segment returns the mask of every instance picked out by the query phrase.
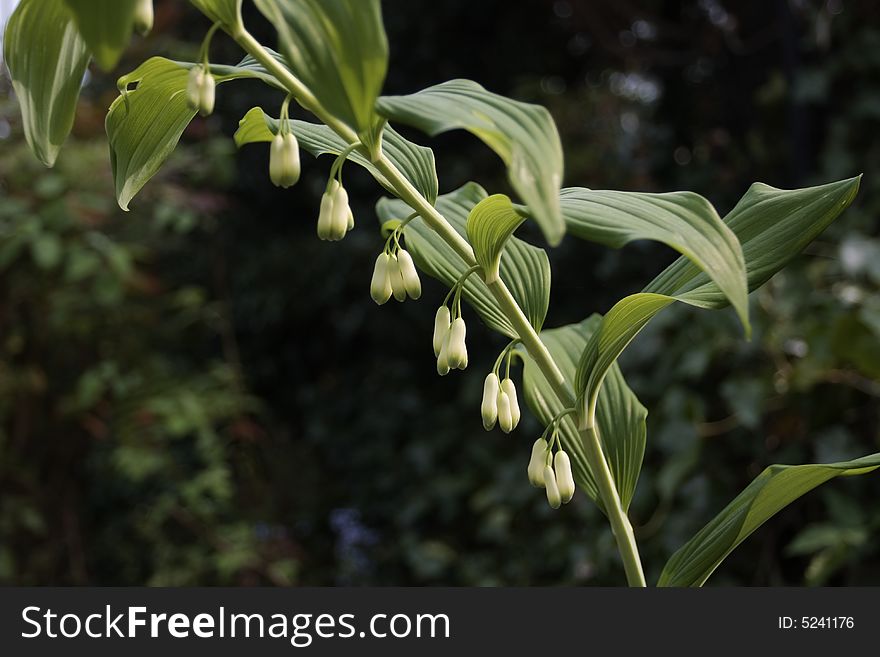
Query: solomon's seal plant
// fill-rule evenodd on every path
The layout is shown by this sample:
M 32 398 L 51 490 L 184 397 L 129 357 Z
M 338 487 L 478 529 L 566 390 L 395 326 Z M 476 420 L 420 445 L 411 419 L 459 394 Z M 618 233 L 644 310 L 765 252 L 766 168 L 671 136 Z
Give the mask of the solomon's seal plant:
M 464 301 L 484 325 L 509 339 L 485 381 L 480 407 L 484 428 L 513 432 L 521 416 L 511 365 L 522 363 L 521 397 L 546 429 L 533 443 L 522 481 L 544 489 L 550 507 L 558 508 L 580 491 L 598 505 L 610 522 L 629 585 L 647 584 L 627 511 L 638 480 L 646 439 L 645 410 L 626 383 L 616 360 L 652 317 L 675 302 L 712 310 L 731 306 L 749 336 L 748 295 L 782 268 L 845 210 L 857 194 L 858 177 L 793 191 L 755 183 L 723 219 L 706 199 L 689 191 L 657 194 L 563 187 L 563 152 L 554 120 L 544 108 L 496 95 L 470 80 L 453 80 L 402 96 L 381 96 L 389 56 L 379 0 L 253 0 L 278 33 L 278 53 L 255 39 L 242 21 L 241 0 L 191 0 L 211 24 L 196 63 L 153 57 L 119 80 L 119 93 L 105 120 L 117 200 L 123 210 L 166 160 L 194 116 L 213 112 L 215 90 L 236 79 L 257 79 L 278 90 L 282 104 L 278 119 L 256 106 L 241 118 L 235 144 L 269 143 L 269 178 L 281 188 L 296 184 L 300 173 L 299 150 L 335 156 L 323 197 L 315 200 L 319 238 L 339 241 L 355 226 L 341 172 L 347 162 L 364 167 L 389 194 L 376 207 L 384 246 L 376 259 L 369 292 L 376 303 L 422 296 L 418 269 L 450 287 L 436 315 L 433 344 L 439 375 L 468 366 Z M 150 30 L 153 9 L 149 0 L 22 0 L 5 29 L 4 54 L 21 107 L 26 137 L 36 157 L 51 167 L 71 126 L 82 77 L 90 60 L 107 71 L 116 64 L 133 31 Z M 681 257 L 636 293 L 574 325 L 545 328 L 551 283 L 548 252 L 514 235 L 524 221 L 534 222 L 551 248 L 567 236 L 617 248 L 639 239 L 656 240 L 678 251 Z M 736 546 L 777 511 L 816 486 L 837 476 L 869 473 L 880 466 L 880 453 L 830 465 L 771 465 L 710 522 L 669 558 L 658 583 L 667 586 L 701 585 Z M 494 151 L 503 162 L 514 197 L 488 193 L 475 182 L 440 195 L 432 150 L 401 137 L 393 126 L 403 124 L 432 134 L 465 129 Z M 222 31 L 242 48 L 243 60 L 233 65 L 209 61 L 209 42 Z M 314 117 L 310 122 L 288 118 L 288 103 L 295 102 Z M 522 437 L 524 467 L 532 438 Z

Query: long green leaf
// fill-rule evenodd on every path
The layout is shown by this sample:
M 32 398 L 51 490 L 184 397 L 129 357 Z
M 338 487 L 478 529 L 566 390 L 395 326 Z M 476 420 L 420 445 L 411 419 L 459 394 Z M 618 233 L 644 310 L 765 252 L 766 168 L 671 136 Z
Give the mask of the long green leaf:
M 500 268 L 501 276 L 532 325 L 540 331 L 549 306 L 550 267 L 546 252 L 514 237 L 509 240 Z M 405 247 L 411 252 L 416 265 L 424 272 L 451 287 L 467 269 L 467 265 L 453 249 L 421 220 L 415 219 L 404 228 Z M 471 275 L 465 282 L 463 296 L 488 326 L 512 338 L 518 335 L 480 276 Z M 439 211 L 461 235 L 465 235 L 467 218 L 471 210 L 487 196 L 485 190 L 475 183 L 469 183 L 456 190 L 438 197 L 436 206 Z M 377 214 L 382 222 L 394 219 L 403 219 L 413 211 L 401 200 L 384 198 L 377 205 Z
M 105 122 L 110 147 L 111 165 L 115 183 L 117 200 L 122 210 L 128 210 L 129 202 L 158 170 L 177 145 L 182 134 L 196 114 L 187 104 L 186 89 L 190 68 L 195 64 L 176 62 L 155 56 L 146 61 L 134 71 L 118 79 L 121 95 L 112 103 Z M 218 84 L 241 78 L 254 78 L 265 79 L 268 74 L 249 60 L 244 60 L 241 67 L 223 66 L 211 67 Z
M 255 0 L 255 4 L 278 31 L 280 48 L 294 74 L 307 86 L 324 108 L 362 135 L 370 133 L 376 122 L 375 103 L 382 89 L 388 66 L 388 44 L 382 21 L 380 0 Z
M 429 202 L 434 203 L 438 194 L 438 183 L 433 152 L 430 148 L 417 145 L 407 140 L 389 126 L 383 135 L 383 150 L 386 155 Z M 349 145 L 327 126 L 296 120 L 292 120 L 290 125 L 301 146 L 317 157 L 324 154 L 340 155 Z M 261 108 L 252 108 L 241 120 L 234 139 L 238 147 L 251 143 L 270 142 L 279 129 L 280 121 L 265 114 Z M 352 152 L 347 158 L 367 169 L 382 186 L 392 194 L 396 191 L 369 159 L 357 152 Z
M 793 465 L 772 465 L 767 468 L 721 512 L 670 558 L 659 579 L 658 586 L 701 586 L 729 554 L 745 539 L 777 512 L 809 491 L 835 477 L 859 475 L 871 472 L 880 467 L 880 453 L 850 461 L 826 464 Z
M 63 0 L 22 0 L 7 22 L 4 39 L 4 59 L 11 75 L 14 90 L 19 100 L 26 140 L 37 158 L 47 166 L 53 166 L 61 147 L 71 130 L 83 77 L 89 60 L 88 50 L 75 25 L 71 14 Z
M 636 487 L 645 449 L 647 411 L 627 385 L 616 363 L 609 372 L 597 410 L 598 433 L 608 460 L 624 509 L 628 509 Z M 580 323 L 543 331 L 541 337 L 567 381 L 573 380 L 579 357 L 593 333 L 600 327 L 601 319 L 597 314 Z M 524 395 L 526 402 L 542 424 L 547 424 L 564 409 L 538 366 L 524 353 Z M 577 483 L 601 507 L 594 481 L 585 457 L 580 436 L 573 420 L 568 416 L 560 423 L 563 446 L 570 454 Z
M 471 210 L 466 225 L 466 231 L 473 248 L 476 259 L 483 269 L 485 281 L 490 284 L 498 280 L 500 262 L 505 245 L 516 229 L 525 220 L 515 209 L 509 198 L 502 194 L 496 194 L 484 199 Z
M 241 12 L 242 0 L 190 0 L 190 2 L 200 10 L 214 22 L 219 22 L 228 29 L 241 24 Z
M 563 175 L 563 153 L 557 129 L 549 112 L 541 106 L 516 101 L 489 92 L 477 83 L 467 80 L 452 80 L 406 96 L 389 96 L 380 98 L 377 104 L 378 111 L 390 120 L 413 126 L 433 135 L 456 129 L 463 129 L 472 133 L 498 154 L 507 166 L 510 183 L 527 206 L 551 245 L 558 245 L 566 231 L 559 205 L 559 191 Z
M 661 242 L 676 250 L 706 273 L 732 304 L 744 326 L 748 330 L 748 295 L 745 264 L 742 249 L 733 231 L 721 219 L 712 205 L 703 197 L 690 192 L 676 192 L 659 194 L 611 191 L 596 191 L 583 188 L 568 188 L 561 191 L 561 207 L 569 232 L 578 237 L 619 249 L 631 241 L 645 239 Z
M 65 0 L 73 15 L 77 26 L 81 35 L 98 65 L 106 71 L 112 70 L 117 64 L 131 37 L 137 0 Z

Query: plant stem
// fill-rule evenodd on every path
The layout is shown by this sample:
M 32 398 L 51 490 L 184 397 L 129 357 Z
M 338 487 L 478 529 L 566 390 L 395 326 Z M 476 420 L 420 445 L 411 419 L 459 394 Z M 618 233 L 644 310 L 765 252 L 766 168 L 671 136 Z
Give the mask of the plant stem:
M 585 455 L 614 534 L 630 586 L 646 586 L 633 530 L 621 503 L 613 477 L 596 432 L 594 414 L 590 417 L 589 428 L 580 433 L 585 450 Z M 487 286 L 514 329 L 518 338 L 550 384 L 565 409 L 575 405 L 575 396 L 549 351 L 502 280 L 498 279 Z M 399 198 L 412 207 L 435 232 L 461 257 L 467 268 L 477 265 L 471 246 L 415 187 L 383 153 L 374 159 L 363 145 L 357 149 L 369 159 L 395 190 Z M 359 142 L 358 135 L 346 125 L 328 113 L 310 91 L 288 70 L 272 57 L 258 41 L 244 29 L 234 31 L 232 35 L 242 48 L 274 75 L 298 102 L 350 144 Z

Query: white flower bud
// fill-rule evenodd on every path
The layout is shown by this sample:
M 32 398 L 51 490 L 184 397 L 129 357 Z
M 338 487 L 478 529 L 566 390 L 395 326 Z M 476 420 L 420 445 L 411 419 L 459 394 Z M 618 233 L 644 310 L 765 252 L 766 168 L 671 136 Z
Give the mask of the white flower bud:
M 433 347 L 435 357 L 439 357 L 443 344 L 450 329 L 451 321 L 449 308 L 443 304 L 437 311 L 435 318 L 433 337 Z
M 348 216 L 348 218 L 347 231 L 351 231 L 354 227 L 355 223 L 354 221 L 354 217 L 352 212 L 349 207 Z
M 512 428 L 516 428 L 518 426 L 521 416 L 521 412 L 519 407 L 515 385 L 510 378 L 505 378 L 501 383 L 501 389 L 506 393 L 509 398 L 512 422 Z
M 548 447 L 547 441 L 543 438 L 538 438 L 533 445 L 530 460 L 528 466 L 528 477 L 531 484 L 536 487 L 544 487 L 544 468 L 546 464 L 546 458 Z
M 214 78 L 208 70 L 203 66 L 195 66 L 190 71 L 187 86 L 187 99 L 189 106 L 192 110 L 196 110 L 203 116 L 208 116 L 213 112 L 215 101 L 215 90 L 216 84 Z
M 560 449 L 555 455 L 554 460 L 554 468 L 556 475 L 556 481 L 562 503 L 568 503 L 572 498 L 575 492 L 575 483 L 573 477 L 570 460 L 566 452 Z
M 134 28 L 136 32 L 142 35 L 148 34 L 152 29 L 154 21 L 153 0 L 137 0 L 134 17 Z
M 337 182 L 333 198 L 333 204 L 330 219 L 330 226 L 329 239 L 332 241 L 338 241 L 344 238 L 348 230 L 350 208 L 348 194 L 344 187 Z
M 270 147 L 270 178 L 273 184 L 286 189 L 295 184 L 299 179 L 301 169 L 298 144 L 296 138 L 292 133 L 283 134 L 279 133 L 274 137 Z
M 327 240 L 331 239 L 332 231 L 332 220 L 335 192 L 339 185 L 335 179 L 330 182 L 329 187 L 322 196 L 319 217 L 317 225 L 317 233 L 320 240 Z
M 545 465 L 543 472 L 543 475 L 548 503 L 554 509 L 558 509 L 561 505 L 562 501 L 554 473 L 553 469 L 549 465 Z
M 448 362 L 451 369 L 458 369 L 462 370 L 467 367 L 468 357 L 466 343 L 466 326 L 462 317 L 458 317 L 452 323 L 449 334 L 448 357 Z
M 400 271 L 407 295 L 414 300 L 419 299 L 422 291 L 420 279 L 411 255 L 405 250 L 401 249 L 397 254 L 397 258 L 400 266 Z
M 499 383 L 497 375 L 492 372 L 485 377 L 481 409 L 482 419 L 484 428 L 488 431 L 494 427 L 498 416 L 498 408 L 497 401 L 499 389 Z
M 442 342 L 442 344 L 437 361 L 437 370 L 439 375 L 444 376 L 449 373 L 450 369 L 448 354 L 451 335 L 451 330 L 447 330 Z
M 388 268 L 390 256 L 385 252 L 379 254 L 376 260 L 370 288 L 371 297 L 377 304 L 381 305 L 385 303 L 389 300 L 392 293 L 390 278 L 388 272 Z
M 498 422 L 499 426 L 504 433 L 510 433 L 513 429 L 513 425 L 510 404 L 510 400 L 507 394 L 502 390 L 498 395 L 498 401 L 497 405 L 498 409 Z
M 399 260 L 396 255 L 391 255 L 388 269 L 393 296 L 397 301 L 401 302 L 406 299 L 406 289 Z

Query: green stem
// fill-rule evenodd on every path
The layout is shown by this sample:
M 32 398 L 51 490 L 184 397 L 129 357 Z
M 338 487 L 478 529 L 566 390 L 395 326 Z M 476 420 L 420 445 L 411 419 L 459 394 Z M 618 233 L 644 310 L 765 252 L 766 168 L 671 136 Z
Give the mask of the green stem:
M 645 581 L 632 528 L 623 508 L 609 467 L 596 432 L 589 429 L 581 433 L 587 459 L 606 513 L 610 522 L 626 572 L 628 583 L 632 586 L 645 586 Z M 575 407 L 575 397 L 552 356 L 504 283 L 500 279 L 487 286 L 514 329 L 519 339 L 550 385 L 564 408 Z M 372 159 L 376 168 L 391 185 L 399 197 L 421 216 L 428 226 L 438 234 L 461 258 L 467 267 L 477 267 L 472 247 L 397 168 L 383 153 Z M 269 73 L 276 77 L 298 102 L 346 141 L 353 144 L 358 141 L 358 136 L 353 130 L 326 111 L 305 85 L 283 66 L 246 30 L 240 29 L 232 35 L 241 47 L 263 65 Z M 357 150 L 369 158 L 372 154 L 361 145 Z

